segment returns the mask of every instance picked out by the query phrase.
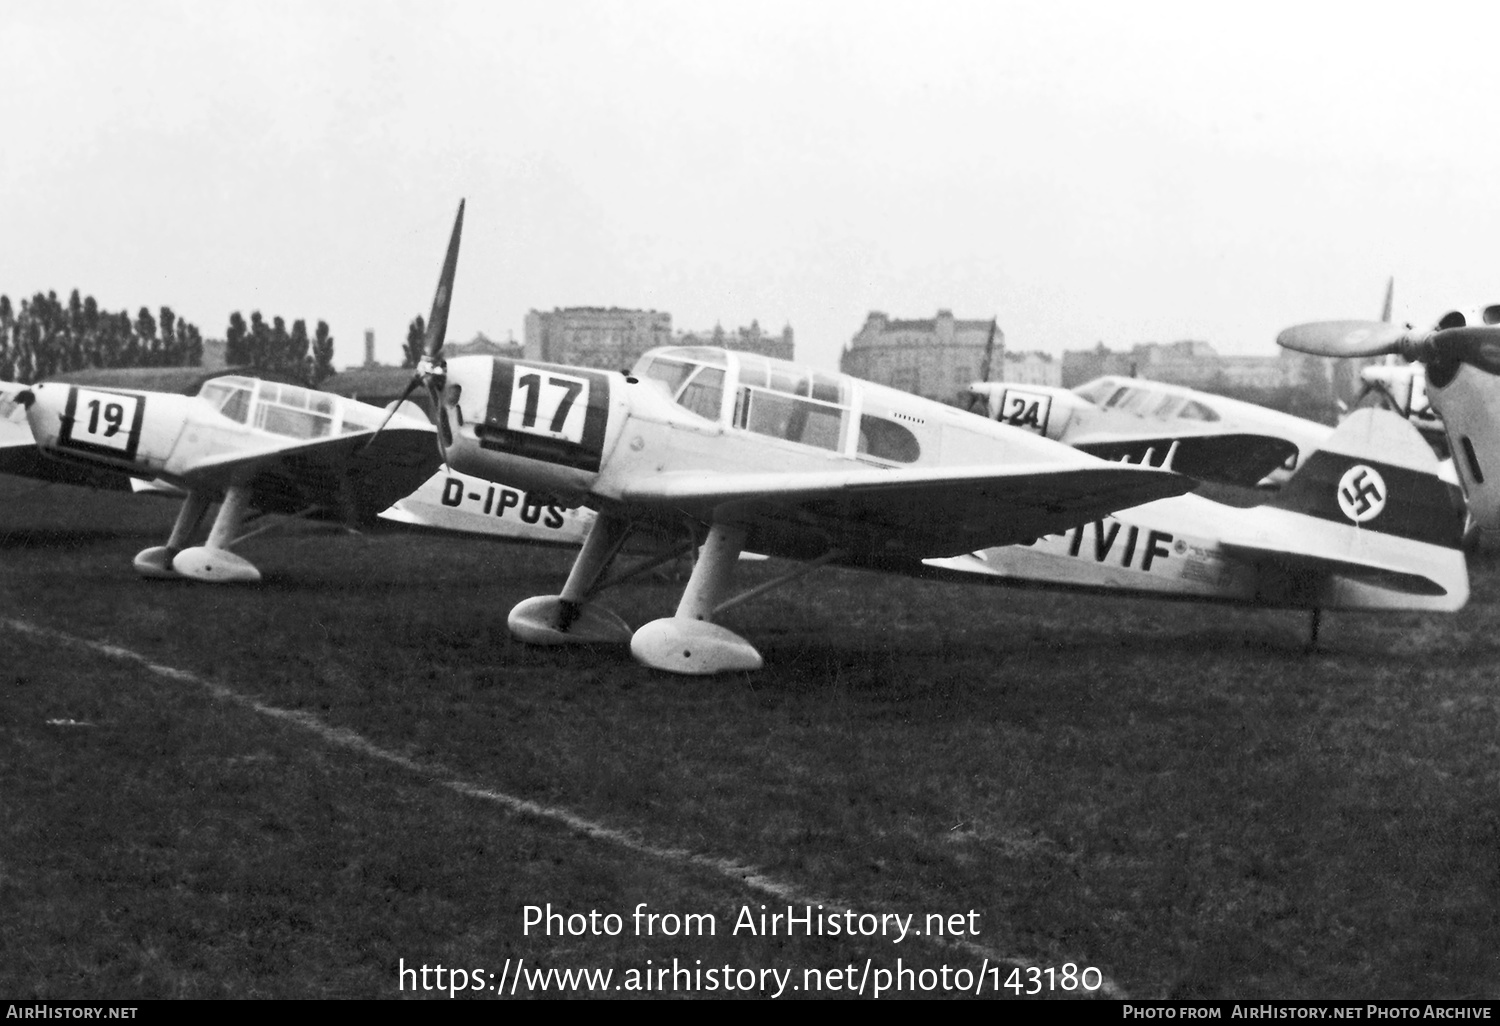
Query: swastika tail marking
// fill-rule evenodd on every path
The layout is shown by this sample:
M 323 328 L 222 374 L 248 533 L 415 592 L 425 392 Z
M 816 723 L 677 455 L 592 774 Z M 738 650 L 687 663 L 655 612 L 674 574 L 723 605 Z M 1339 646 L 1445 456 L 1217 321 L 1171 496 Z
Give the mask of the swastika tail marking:
M 1351 467 L 1341 478 L 1338 486 L 1337 495 L 1339 507 L 1350 520 L 1356 523 L 1362 523 L 1373 519 L 1383 511 L 1387 500 L 1388 492 L 1385 482 L 1379 473 L 1372 468 L 1361 464 Z

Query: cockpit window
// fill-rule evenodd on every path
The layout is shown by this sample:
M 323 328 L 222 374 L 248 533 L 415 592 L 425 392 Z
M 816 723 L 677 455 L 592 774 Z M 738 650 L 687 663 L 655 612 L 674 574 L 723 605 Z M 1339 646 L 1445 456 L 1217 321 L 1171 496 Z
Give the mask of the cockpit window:
M 263 381 L 258 384 L 254 426 L 271 433 L 301 439 L 324 437 L 331 433 L 335 405 L 331 397 L 296 386 Z
M 699 416 L 716 421 L 720 418 L 725 376 L 721 358 L 719 365 L 708 366 L 657 357 L 638 365 L 634 373 L 638 378 L 660 384 L 675 403 Z M 673 354 L 692 352 L 687 349 L 676 349 Z
M 667 393 L 675 398 L 679 389 L 693 370 L 693 365 L 659 358 L 653 358 L 639 366 L 634 373 L 638 378 L 660 382 L 665 385 Z
M 1167 420 L 1175 417 L 1186 402 L 1183 397 L 1171 395 L 1164 395 L 1151 409 L 1148 415 L 1153 418 L 1161 420 Z
M 901 424 L 875 416 L 865 415 L 860 418 L 858 453 L 896 462 L 909 463 L 915 462 L 920 457 L 920 445 L 914 434 Z
M 1176 416 L 1181 419 L 1210 422 L 1219 420 L 1220 416 L 1216 412 L 1199 402 L 1189 400 Z
M 1116 386 L 1114 382 L 1107 379 L 1099 379 L 1077 387 L 1073 390 L 1075 394 L 1088 401 L 1102 406 L 1105 398 L 1109 396 Z
M 704 367 L 697 371 L 676 397 L 676 401 L 691 412 L 708 419 L 718 421 L 721 409 L 725 374 L 723 369 Z
M 221 414 L 239 423 L 243 424 L 247 422 L 250 405 L 250 383 L 247 379 L 223 378 L 209 381 L 202 386 L 198 394 Z
M 750 354 L 737 354 L 740 365 L 736 425 L 752 432 L 834 451 L 841 449 L 849 401 L 846 384 L 843 378 Z
M 1153 406 L 1156 397 L 1154 393 L 1144 388 L 1130 388 L 1123 391 L 1123 396 L 1118 395 L 1110 400 L 1111 409 L 1127 412 L 1141 416 L 1145 416 L 1149 408 Z
M 840 449 L 844 408 L 811 401 L 763 389 L 742 389 L 740 409 L 741 426 L 752 432 L 831 450 Z

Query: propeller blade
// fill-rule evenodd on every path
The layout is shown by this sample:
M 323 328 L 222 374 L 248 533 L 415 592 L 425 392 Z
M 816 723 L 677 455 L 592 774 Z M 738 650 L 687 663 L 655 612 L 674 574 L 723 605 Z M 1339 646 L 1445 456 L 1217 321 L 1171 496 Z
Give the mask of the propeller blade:
M 424 352 L 427 362 L 436 366 L 441 366 L 440 353 L 444 343 L 459 250 L 465 204 L 466 200 L 461 200 L 450 239 L 427 327 Z
M 452 231 L 426 331 L 423 357 L 419 362 L 414 376 L 397 402 L 391 408 L 361 452 L 369 447 L 389 423 L 394 414 L 419 386 L 425 386 L 432 402 L 437 424 L 437 441 L 440 458 L 447 467 L 447 446 L 453 443 L 441 403 L 446 367 L 441 352 L 444 343 L 458 256 L 465 205 L 461 199 Z
M 1286 329 L 1277 336 L 1276 343 L 1284 348 L 1312 355 L 1330 357 L 1366 357 L 1402 352 L 1403 344 L 1409 340 L 1408 330 L 1392 324 L 1370 321 L 1332 321 L 1304 324 Z
M 412 394 L 423 382 L 422 376 L 418 374 L 413 377 L 397 401 L 390 406 L 382 420 L 368 440 L 358 451 L 362 453 L 368 449 L 388 425 L 396 413 Z
M 441 388 L 438 382 L 430 379 L 427 383 L 429 396 L 435 412 L 437 433 L 436 438 L 440 458 L 446 471 L 451 472 L 447 457 L 447 448 L 453 444 L 453 439 L 447 415 L 442 405 L 442 399 Z

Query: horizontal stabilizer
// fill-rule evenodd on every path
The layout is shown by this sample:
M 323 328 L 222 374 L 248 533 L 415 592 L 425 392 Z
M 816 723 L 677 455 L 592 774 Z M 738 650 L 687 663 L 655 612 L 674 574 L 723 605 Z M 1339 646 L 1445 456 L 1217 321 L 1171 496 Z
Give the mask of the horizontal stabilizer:
M 1283 549 L 1257 547 L 1248 545 L 1225 543 L 1222 547 L 1224 552 L 1252 563 L 1267 562 L 1313 575 L 1334 575 L 1404 594 L 1419 596 L 1444 596 L 1449 590 L 1437 581 L 1423 574 L 1401 570 L 1381 565 L 1287 551 Z

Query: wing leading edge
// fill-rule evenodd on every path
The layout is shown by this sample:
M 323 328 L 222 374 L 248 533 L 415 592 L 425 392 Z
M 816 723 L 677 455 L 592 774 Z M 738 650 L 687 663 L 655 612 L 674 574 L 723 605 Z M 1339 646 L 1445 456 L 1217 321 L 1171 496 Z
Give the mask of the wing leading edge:
M 439 462 L 432 426 L 393 424 L 376 436 L 362 432 L 251 453 L 237 453 L 198 463 L 181 478 L 188 487 L 221 490 L 234 482 L 249 484 L 252 505 L 265 512 L 289 513 L 314 507 L 337 512 L 346 520 L 367 522 L 396 501 L 416 491 L 436 470 Z

